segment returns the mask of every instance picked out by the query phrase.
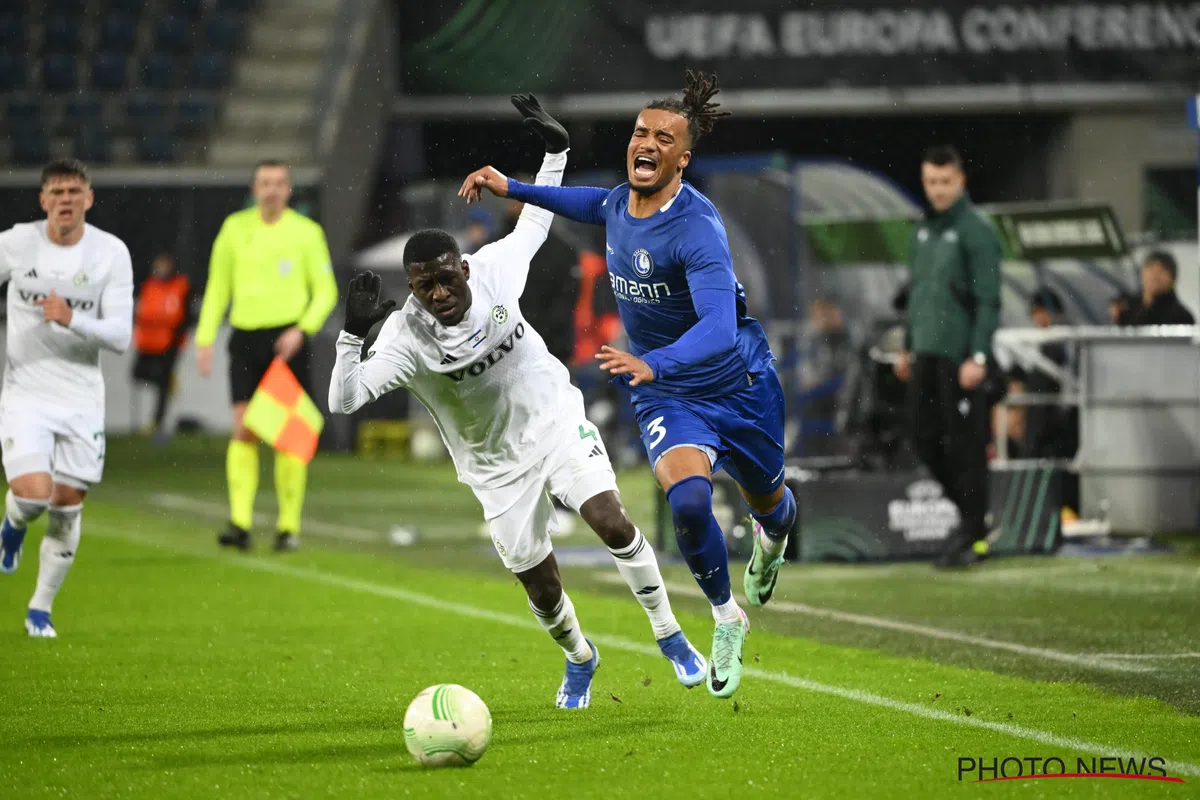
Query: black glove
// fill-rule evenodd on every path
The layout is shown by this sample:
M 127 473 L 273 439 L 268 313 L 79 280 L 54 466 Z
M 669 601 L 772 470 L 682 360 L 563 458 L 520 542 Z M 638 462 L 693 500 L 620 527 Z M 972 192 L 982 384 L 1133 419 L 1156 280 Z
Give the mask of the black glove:
M 541 107 L 539 102 L 533 94 L 511 95 L 511 101 L 524 118 L 524 124 L 539 134 L 544 140 L 546 144 L 546 152 L 552 154 L 561 153 L 567 150 L 569 146 L 569 137 L 564 127 Z
M 350 281 L 346 298 L 344 331 L 353 335 L 365 338 L 374 324 L 385 318 L 396 304 L 392 299 L 379 303 L 381 291 L 381 277 L 368 271 L 356 276 Z

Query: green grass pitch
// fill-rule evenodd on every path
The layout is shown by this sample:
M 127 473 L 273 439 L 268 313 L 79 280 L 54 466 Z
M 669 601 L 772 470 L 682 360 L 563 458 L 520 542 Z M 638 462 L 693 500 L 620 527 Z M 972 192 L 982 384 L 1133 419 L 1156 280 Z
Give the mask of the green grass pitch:
M 218 552 L 213 539 L 223 517 L 223 451 L 219 442 L 181 440 L 165 450 L 121 439 L 110 443 L 106 479 L 86 504 L 79 558 L 54 608 L 59 640 L 28 640 L 21 623 L 35 575 L 41 525 L 33 526 L 19 573 L 0 577 L 0 798 L 629 797 L 948 797 L 953 796 L 1200 797 L 1200 558 L 1192 555 L 1004 560 L 965 574 L 934 574 L 926 565 L 788 566 L 774 608 L 753 612 L 743 685 L 733 703 L 681 688 L 653 643 L 644 614 L 608 565 L 593 566 L 586 559 L 600 544 L 586 531 L 558 541 L 566 583 L 585 629 L 603 653 L 590 710 L 570 713 L 552 708 L 563 657 L 529 615 L 520 590 L 479 534 L 479 507 L 446 467 L 320 456 L 312 467 L 304 550 L 280 556 L 270 553 L 271 463 L 264 450 L 259 549 L 249 556 Z M 489 753 L 469 769 L 424 770 L 404 750 L 401 721 L 407 702 L 427 684 L 458 682 L 477 692 L 492 708 L 495 734 Z M 1072 772 L 1082 759 L 1156 757 L 1185 784 L 1143 780 L 1058 779 L 977 785 L 958 775 L 959 759 L 1062 758 Z M 664 568 L 683 628 L 707 652 L 712 620 L 684 567 L 672 561 Z M 650 528 L 652 489 L 647 472 L 621 477 L 634 520 Z M 423 538 L 412 548 L 386 544 L 390 526 L 417 525 Z

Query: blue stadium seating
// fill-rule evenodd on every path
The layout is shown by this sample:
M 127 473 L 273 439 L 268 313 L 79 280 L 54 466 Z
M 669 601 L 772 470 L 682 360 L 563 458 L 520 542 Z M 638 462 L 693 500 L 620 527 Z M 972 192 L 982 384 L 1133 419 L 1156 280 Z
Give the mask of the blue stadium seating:
M 227 55 L 218 53 L 207 53 L 194 56 L 190 65 L 189 78 L 191 84 L 200 89 L 216 89 L 223 88 L 228 82 L 230 78 L 230 60 Z
M 155 123 L 160 122 L 165 118 L 166 110 L 166 105 L 160 96 L 156 93 L 144 91 L 136 91 L 128 100 L 125 107 L 126 116 L 132 121 L 143 127 L 148 123 Z
M 57 15 L 46 19 L 43 44 L 44 51 L 54 53 L 76 53 L 80 48 L 80 19 L 73 16 Z
M 67 54 L 53 53 L 43 57 L 42 85 L 45 89 L 52 92 L 60 92 L 74 90 L 77 85 L 77 65 L 75 56 Z
M 205 0 L 168 0 L 168 5 L 171 11 L 177 13 L 185 15 L 193 18 L 199 15 L 204 8 Z
M 176 122 L 180 130 L 187 131 L 203 130 L 216 120 L 216 103 L 211 97 L 200 95 L 191 95 L 179 102 L 176 111 Z
M 174 139 L 165 128 L 159 128 L 148 132 L 139 138 L 137 144 L 137 156 L 140 161 L 151 163 L 169 163 L 175 160 Z
M 244 23 L 241 15 L 225 13 L 217 16 L 207 22 L 206 37 L 207 44 L 215 50 L 228 53 L 232 52 L 238 48 L 242 35 Z
M 0 50 L 11 51 L 17 48 L 24 49 L 26 36 L 24 17 L 16 14 L 6 12 L 0 15 Z
M 130 14 L 118 11 L 108 12 L 101 24 L 100 47 L 108 51 L 117 51 L 125 53 L 132 53 L 136 42 L 136 18 Z
M 86 0 L 46 0 L 45 6 L 48 13 L 82 14 L 85 10 Z
M 92 64 L 91 83 L 93 88 L 108 91 L 115 91 L 125 89 L 128 84 L 127 58 L 124 53 L 98 53 L 93 59 Z
M 27 75 L 26 56 L 10 52 L 0 52 L 0 92 L 8 92 L 26 87 Z
M 183 52 L 189 49 L 191 42 L 191 27 L 188 20 L 175 14 L 169 14 L 158 21 L 155 28 L 155 37 L 156 47 L 161 50 L 177 53 Z
M 25 125 L 40 122 L 43 112 L 42 105 L 40 99 L 37 95 L 27 95 L 13 94 L 7 99 L 5 111 L 6 123 L 10 125 Z
M 94 125 L 89 125 L 79 129 L 74 138 L 74 156 L 89 163 L 109 163 L 112 159 L 112 145 L 111 138 L 106 130 L 102 126 Z
M 160 52 L 149 53 L 142 61 L 141 74 L 141 82 L 143 86 L 155 89 L 168 89 L 172 87 L 174 72 L 174 58 L 170 53 Z
M 27 125 L 15 125 L 9 126 L 11 139 L 13 147 L 13 159 L 19 166 L 41 166 L 50 159 L 49 139 L 43 127 L 39 124 L 29 124 Z
M 65 119 L 75 127 L 86 125 L 100 125 L 103 120 L 104 106 L 100 99 L 94 96 L 85 94 L 77 97 L 68 102 L 65 111 Z

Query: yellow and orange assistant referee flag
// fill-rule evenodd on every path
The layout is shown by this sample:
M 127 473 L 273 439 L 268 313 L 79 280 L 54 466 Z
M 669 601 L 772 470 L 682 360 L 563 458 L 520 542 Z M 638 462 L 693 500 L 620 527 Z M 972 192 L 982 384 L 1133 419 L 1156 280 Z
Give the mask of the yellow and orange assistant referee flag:
M 244 415 L 244 423 L 249 430 L 278 451 L 290 454 L 306 463 L 310 462 L 316 452 L 319 436 L 324 426 L 324 417 L 284 361 L 277 357 L 272 362 L 251 399 Z

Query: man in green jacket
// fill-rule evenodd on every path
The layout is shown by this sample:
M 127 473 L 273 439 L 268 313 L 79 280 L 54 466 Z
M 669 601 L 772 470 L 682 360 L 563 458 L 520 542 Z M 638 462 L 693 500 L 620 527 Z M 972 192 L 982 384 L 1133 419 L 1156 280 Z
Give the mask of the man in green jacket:
M 906 350 L 896 362 L 896 375 L 909 383 L 911 435 L 916 452 L 960 511 L 961 523 L 937 561 L 939 566 L 967 566 L 987 552 L 982 541 L 987 535 L 989 411 L 981 390 L 991 349 L 991 339 L 999 321 L 1001 243 L 992 222 L 974 207 L 965 191 L 966 181 L 960 154 L 951 146 L 930 147 L 922 162 L 922 182 L 933 212 L 915 227 L 910 259 L 911 278 L 907 314 Z

